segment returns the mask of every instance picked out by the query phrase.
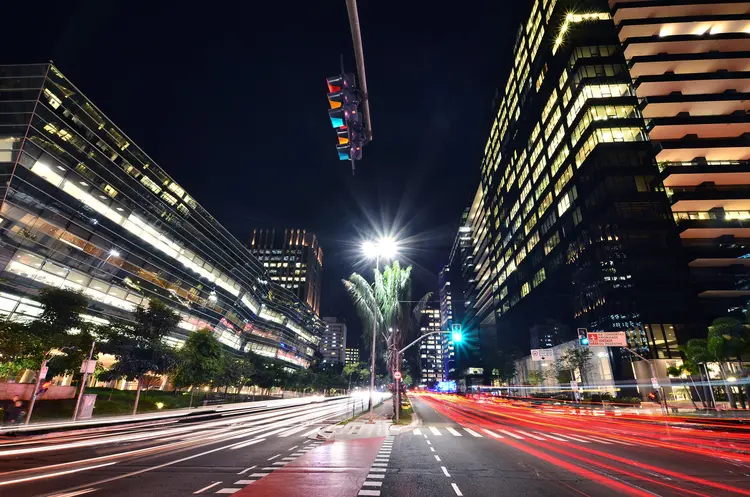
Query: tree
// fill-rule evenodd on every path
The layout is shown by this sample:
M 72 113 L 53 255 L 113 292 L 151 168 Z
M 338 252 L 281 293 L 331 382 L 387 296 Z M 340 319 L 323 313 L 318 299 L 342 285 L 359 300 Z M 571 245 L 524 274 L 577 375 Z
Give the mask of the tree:
M 732 376 L 728 364 L 730 362 L 738 361 L 742 353 L 747 346 L 746 337 L 747 331 L 744 325 L 737 319 L 730 317 L 722 317 L 714 320 L 709 328 L 707 344 L 707 349 L 716 359 L 719 364 L 720 373 L 724 384 L 728 399 L 732 408 L 737 408 L 737 403 L 732 390 L 732 386 L 727 383 L 729 377 Z M 740 402 L 745 409 L 745 400 L 740 389 Z
M 135 318 L 135 323 L 116 323 L 109 331 L 108 336 L 102 347 L 103 351 L 113 354 L 117 361 L 113 368 L 114 372 L 129 379 L 138 381 L 133 413 L 137 413 L 138 404 L 145 377 L 148 373 L 165 374 L 173 370 L 176 364 L 176 357 L 173 349 L 165 345 L 162 340 L 176 327 L 179 322 L 180 316 L 160 301 L 152 299 L 147 308 L 140 307 L 136 309 Z
M 570 372 L 571 382 L 574 377 L 574 372 L 578 370 L 584 385 L 587 383 L 586 371 L 593 354 L 591 350 L 587 347 L 582 348 L 576 347 L 567 350 L 561 357 L 558 369 L 567 368 Z
M 530 385 L 536 387 L 540 385 L 544 382 L 546 376 L 545 376 L 544 372 L 537 370 L 533 370 L 528 372 L 527 379 Z
M 0 377 L 6 377 L 14 376 L 19 372 L 26 369 L 35 369 L 39 366 L 46 351 L 40 337 L 31 331 L 29 327 L 23 323 L 0 317 Z
M 222 346 L 210 329 L 203 329 L 190 334 L 183 347 L 178 353 L 179 364 L 175 376 L 175 383 L 182 385 L 192 385 L 190 406 L 192 406 L 193 395 L 197 386 L 208 384 L 216 378 L 224 364 L 224 352 Z
M 343 281 L 363 324 L 363 342 L 366 348 L 371 346 L 372 337 L 367 338 L 372 332 L 374 322 L 377 332 L 376 342 L 381 344 L 385 351 L 384 355 L 387 371 L 394 371 L 397 365 L 396 352 L 402 348 L 417 326 L 422 316 L 422 312 L 432 294 L 428 293 L 417 301 L 412 301 L 411 266 L 402 268 L 397 260 L 390 265 L 386 265 L 381 273 L 376 267 L 374 271 L 374 281 L 371 285 L 366 279 L 357 273 L 352 273 L 348 280 Z
M 497 371 L 497 376 L 501 382 L 508 384 L 518 375 L 516 363 L 516 355 L 513 351 L 501 350 L 496 354 L 495 363 L 495 368 Z

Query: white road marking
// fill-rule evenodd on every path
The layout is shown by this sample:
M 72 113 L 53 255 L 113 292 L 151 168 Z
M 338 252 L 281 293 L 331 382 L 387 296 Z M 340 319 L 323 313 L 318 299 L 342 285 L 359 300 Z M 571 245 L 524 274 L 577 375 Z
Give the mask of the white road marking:
M 456 483 L 451 483 L 452 486 L 457 496 L 461 497 L 463 495 Z
M 386 476 L 383 474 L 377 474 L 369 473 L 366 478 L 368 479 L 373 478 L 378 479 L 382 479 Z
M 115 462 L 108 463 L 90 466 L 63 471 L 52 473 L 48 473 L 40 475 L 27 477 L 11 480 L 0 482 L 0 485 L 6 485 L 23 482 L 63 475 L 74 473 L 116 464 Z
M 608 441 L 608 440 L 591 435 L 586 438 L 591 439 L 592 439 L 600 442 L 606 444 L 612 444 L 612 442 Z
M 523 437 L 517 435 L 511 432 L 504 430 L 497 430 L 500 431 L 500 432 L 517 439 L 523 439 Z
M 301 437 L 307 437 L 313 434 L 313 433 L 317 433 L 320 429 L 321 428 L 316 428 L 312 430 L 311 430 L 308 432 L 302 434 Z M 306 441 L 305 443 L 307 443 Z
M 264 467 L 260 469 L 262 470 L 260 471 L 274 471 L 276 469 L 280 469 L 277 467 Z
M 302 426 L 293 428 L 277 436 L 281 437 L 287 437 L 299 432 L 305 429 L 307 427 L 305 426 Z
M 427 439 L 428 438 L 427 434 L 423 434 L 424 438 Z
M 430 447 L 431 452 L 435 452 L 435 451 L 434 447 Z
M 380 491 L 378 490 L 370 490 L 364 489 L 359 491 L 358 495 L 361 496 L 370 496 L 375 497 L 380 496 Z
M 464 430 L 472 435 L 472 436 L 482 438 L 480 437 L 484 437 L 482 435 L 468 428 L 464 427 L 463 428 Z
M 303 452 L 295 452 L 297 453 L 292 453 L 291 456 L 295 457 L 299 457 L 305 455 Z
M 281 456 L 283 454 L 277 454 L 267 459 L 269 461 L 273 460 Z
M 560 441 L 567 442 L 567 440 L 560 438 L 545 432 L 546 433 L 543 433 L 544 436 L 554 440 Z M 537 433 L 539 433 L 538 431 Z
M 363 486 L 369 486 L 380 487 L 382 486 L 382 482 L 378 481 L 365 481 L 363 484 Z
M 70 493 L 58 494 L 57 494 L 52 497 L 74 497 L 90 493 L 99 489 L 95 488 L 90 488 L 92 487 L 78 491 L 68 492 Z
M 236 485 L 248 485 L 253 483 L 258 480 L 239 480 L 234 483 Z
M 242 472 L 236 473 L 240 475 L 246 473 L 246 472 L 251 470 L 257 467 L 257 465 L 255 465 L 240 471 Z
M 414 435 L 420 435 L 422 434 L 421 429 L 417 428 L 418 429 L 414 429 L 413 432 Z
M 574 437 L 574 436 L 562 434 L 560 433 L 555 433 L 555 435 L 557 435 L 561 437 L 566 438 L 584 443 L 591 443 L 587 440 L 586 440 Z
M 283 462 L 279 461 L 280 462 L 274 462 L 273 465 L 282 466 L 287 464 L 287 462 Z
M 379 467 L 387 467 L 387 465 L 389 464 L 385 463 L 376 462 L 372 464 L 372 466 Z
M 224 488 L 219 490 L 215 493 L 220 494 L 232 494 L 237 492 L 242 489 L 238 488 Z
M 385 472 L 388 470 L 385 468 L 370 468 L 369 472 L 376 472 L 374 473 L 381 472 Z
M 630 443 L 622 441 L 623 440 L 614 439 L 614 438 L 612 439 L 608 439 L 612 442 L 619 444 L 630 446 L 634 446 L 635 444 Z
M 443 472 L 446 477 L 450 477 L 450 475 L 445 466 L 441 466 L 441 468 Z
M 462 436 L 459 432 L 452 428 L 448 427 L 446 427 L 446 430 L 450 433 L 455 436 L 461 437 Z
M 296 445 L 294 446 L 287 450 L 291 451 L 300 446 L 298 445 Z
M 495 438 L 504 438 L 503 436 L 496 433 L 490 430 L 486 429 L 482 429 L 482 430 L 490 435 Z
M 270 473 L 254 473 L 248 476 L 251 478 L 261 478 L 268 475 Z
M 432 445 L 430 441 L 428 440 L 425 442 L 429 445 Z
M 230 447 L 230 450 L 235 450 L 249 446 L 259 443 L 265 440 L 266 439 L 261 439 L 257 440 L 253 440 L 235 445 Z
M 429 427 L 431 432 L 435 435 L 438 436 L 443 436 L 437 428 L 430 426 L 432 427 Z
M 436 460 L 436 461 L 441 462 L 441 460 L 439 456 L 438 455 L 434 455 L 434 456 Z
M 537 435 L 532 434 L 521 430 L 517 430 L 518 432 L 531 438 L 538 440 L 545 441 L 546 439 Z
M 213 487 L 222 483 L 222 481 L 217 481 L 195 492 L 192 493 L 194 494 L 199 494 Z
M 387 463 L 389 462 L 388 458 L 376 458 L 374 462 L 377 463 Z

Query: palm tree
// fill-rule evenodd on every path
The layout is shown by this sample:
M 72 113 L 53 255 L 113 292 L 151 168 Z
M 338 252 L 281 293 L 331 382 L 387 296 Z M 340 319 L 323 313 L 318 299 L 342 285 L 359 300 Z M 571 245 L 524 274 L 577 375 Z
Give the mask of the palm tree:
M 362 322 L 365 338 L 370 334 L 375 320 L 378 333 L 377 342 L 385 346 L 384 358 L 389 371 L 396 370 L 396 352 L 402 348 L 421 317 L 422 312 L 433 293 L 429 292 L 417 301 L 412 301 L 411 266 L 402 267 L 397 260 L 389 266 L 385 266 L 382 272 L 377 269 L 374 270 L 374 283 L 370 283 L 362 276 L 356 272 L 343 282 L 356 308 Z M 365 344 L 370 343 L 371 339 L 362 340 Z

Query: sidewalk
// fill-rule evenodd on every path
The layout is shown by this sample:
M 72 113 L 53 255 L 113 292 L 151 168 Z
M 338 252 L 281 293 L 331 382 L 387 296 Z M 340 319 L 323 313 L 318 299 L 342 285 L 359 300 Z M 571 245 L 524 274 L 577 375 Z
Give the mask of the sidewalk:
M 346 424 L 338 426 L 334 432 L 332 438 L 336 440 L 348 440 L 375 437 L 386 437 L 389 433 L 389 429 L 392 424 L 392 419 L 393 411 L 392 400 L 389 398 L 374 409 L 374 423 L 369 423 L 370 416 L 368 410 L 353 421 Z

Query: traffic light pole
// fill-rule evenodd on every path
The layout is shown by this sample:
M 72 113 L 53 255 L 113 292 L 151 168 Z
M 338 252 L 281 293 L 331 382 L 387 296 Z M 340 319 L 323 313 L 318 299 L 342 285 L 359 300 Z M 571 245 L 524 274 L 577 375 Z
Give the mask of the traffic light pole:
M 88 362 L 92 360 L 93 353 L 96 342 L 92 340 L 92 345 L 88 359 L 86 363 L 86 367 L 83 372 L 83 376 L 81 382 L 80 390 L 77 401 L 75 406 L 72 420 L 75 421 L 77 420 L 79 410 L 81 401 L 83 396 L 86 382 L 88 375 Z
M 400 372 L 400 367 L 401 363 L 400 356 L 408 349 L 419 342 L 426 337 L 438 334 L 451 333 L 451 330 L 440 330 L 438 331 L 432 331 L 419 336 L 419 337 L 403 348 L 396 352 L 396 372 Z M 396 405 L 395 409 L 396 413 L 396 423 L 398 424 L 400 417 L 400 383 L 401 377 L 397 374 L 396 383 Z
M 45 358 L 42 362 L 40 368 L 39 372 L 37 375 L 37 380 L 31 397 L 28 411 L 25 420 L 24 424 L 28 425 L 30 421 L 32 413 L 42 379 L 42 375 L 49 360 Z
M 368 142 L 372 141 L 372 131 L 369 107 L 369 101 L 366 78 L 361 33 L 356 0 L 346 0 L 348 14 L 352 36 L 355 58 L 362 96 L 363 112 L 365 123 L 365 135 Z

